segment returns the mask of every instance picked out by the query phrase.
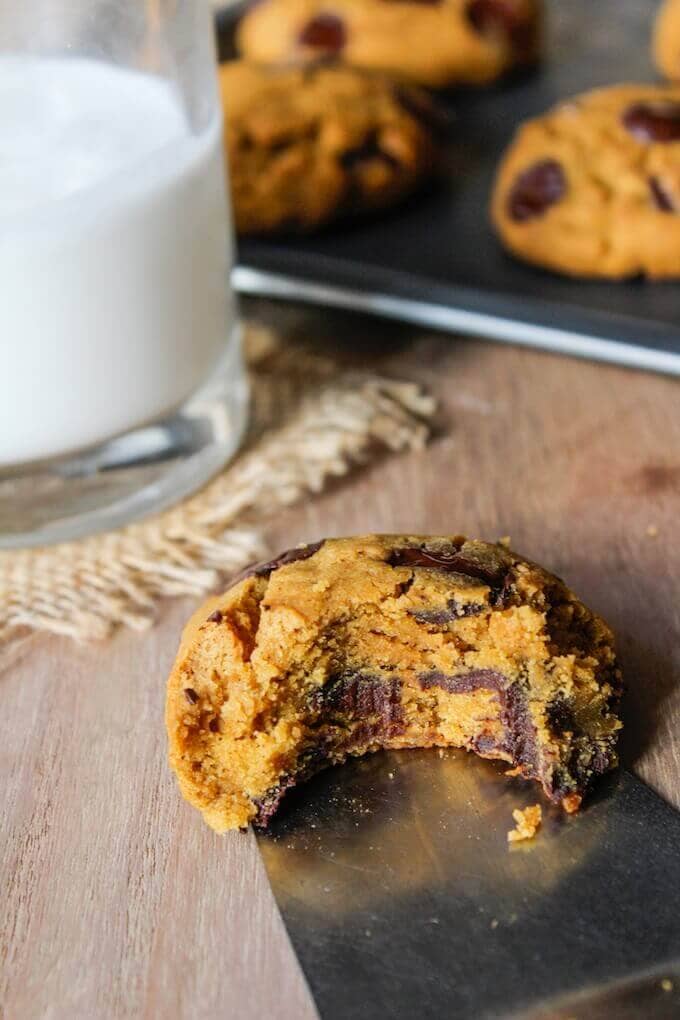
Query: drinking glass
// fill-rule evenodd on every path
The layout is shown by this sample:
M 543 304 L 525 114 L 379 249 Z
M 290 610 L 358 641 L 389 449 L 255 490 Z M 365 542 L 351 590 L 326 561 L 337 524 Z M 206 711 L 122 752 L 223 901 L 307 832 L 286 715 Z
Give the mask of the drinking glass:
M 232 236 L 223 162 L 222 119 L 217 89 L 213 26 L 207 0 L 23 0 L 0 6 L 0 547 L 45 544 L 117 526 L 167 506 L 202 485 L 238 448 L 247 416 L 247 385 L 242 360 L 237 309 L 230 283 Z

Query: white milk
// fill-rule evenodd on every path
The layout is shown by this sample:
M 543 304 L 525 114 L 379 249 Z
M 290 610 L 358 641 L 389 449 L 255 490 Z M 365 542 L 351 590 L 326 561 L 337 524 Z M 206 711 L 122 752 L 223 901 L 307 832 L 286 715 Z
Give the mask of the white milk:
M 217 119 L 201 134 L 191 134 L 173 87 L 159 78 L 80 58 L 1 57 L 0 68 L 0 465 L 52 456 L 89 445 L 170 412 L 201 385 L 224 352 L 234 318 L 226 295 L 230 253 L 222 158 L 221 121 Z

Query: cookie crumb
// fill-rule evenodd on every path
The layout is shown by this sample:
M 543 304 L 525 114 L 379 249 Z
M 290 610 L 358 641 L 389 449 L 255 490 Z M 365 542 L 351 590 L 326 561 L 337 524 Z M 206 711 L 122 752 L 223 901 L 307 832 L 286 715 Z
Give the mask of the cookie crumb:
M 578 811 L 582 801 L 582 796 L 578 794 L 569 794 L 563 798 L 562 803 L 563 810 L 568 814 L 572 814 Z
M 515 828 L 507 833 L 507 838 L 510 843 L 528 840 L 532 839 L 536 834 L 541 824 L 542 818 L 542 810 L 540 804 L 536 804 L 523 810 L 517 809 L 513 810 L 513 818 L 516 823 Z
M 646 534 L 648 538 L 654 538 L 658 537 L 659 531 L 658 526 L 654 524 L 649 524 L 646 529 Z
M 497 539 L 497 544 L 509 549 L 511 545 L 511 540 L 510 536 L 503 536 Z
M 661 979 L 660 985 L 661 989 L 665 992 L 669 992 L 673 991 L 674 986 L 672 981 L 667 978 Z
M 521 766 L 516 766 L 505 771 L 505 776 L 510 777 L 515 777 L 520 776 L 523 774 Z

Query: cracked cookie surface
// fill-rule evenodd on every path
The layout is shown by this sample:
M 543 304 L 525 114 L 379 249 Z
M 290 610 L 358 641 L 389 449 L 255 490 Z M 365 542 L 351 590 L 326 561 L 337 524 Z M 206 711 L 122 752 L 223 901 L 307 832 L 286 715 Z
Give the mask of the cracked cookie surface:
M 168 685 L 166 716 L 170 758 L 183 794 L 216 830 L 267 824 L 287 789 L 324 767 L 379 748 L 455 746 L 510 763 L 523 775 L 540 783 L 549 799 L 573 811 L 595 778 L 615 765 L 620 683 L 610 629 L 557 578 L 504 547 L 454 536 L 438 538 L 400 535 L 327 540 L 293 550 L 248 572 L 229 589 L 200 608 L 187 626 Z
M 521 127 L 500 165 L 492 199 L 492 218 L 503 243 L 512 253 L 532 263 L 569 275 L 617 279 L 640 275 L 656 278 L 680 277 L 680 86 L 621 85 L 594 91 L 568 101 Z
M 379 75 L 364 74 L 349 68 L 329 65 L 282 69 L 265 68 L 243 61 L 221 64 L 219 75 L 225 118 L 225 137 L 236 228 L 241 233 L 260 234 L 286 230 L 310 230 L 340 216 L 390 206 L 408 195 L 435 170 L 437 148 L 431 125 L 435 110 L 429 97 L 418 90 L 396 85 Z
M 542 5 L 541 0 L 331 0 L 261 0 L 240 20 L 236 44 L 243 55 L 264 63 L 298 63 L 333 56 L 353 66 L 386 72 L 399 78 L 435 88 L 463 83 L 478 84 L 490 83 L 512 67 L 532 62 L 538 53 Z

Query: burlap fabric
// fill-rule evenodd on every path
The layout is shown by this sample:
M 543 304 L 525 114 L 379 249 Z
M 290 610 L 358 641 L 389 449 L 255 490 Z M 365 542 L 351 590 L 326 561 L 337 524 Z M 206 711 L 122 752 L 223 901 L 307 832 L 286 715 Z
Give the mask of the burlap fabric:
M 269 553 L 264 540 L 267 522 L 284 507 L 322 489 L 329 479 L 339 476 L 383 450 L 395 451 L 422 446 L 426 439 L 434 401 L 416 385 L 367 373 L 339 370 L 334 359 L 277 339 L 263 327 L 252 324 L 246 329 L 246 349 L 252 388 L 251 421 L 247 441 L 240 455 L 202 491 L 170 511 L 114 532 L 56 546 L 0 554 L 0 650 L 4 658 L 29 635 L 42 630 L 84 640 L 105 638 L 119 624 L 141 630 L 152 623 L 160 600 L 171 596 L 203 596 L 244 565 Z

